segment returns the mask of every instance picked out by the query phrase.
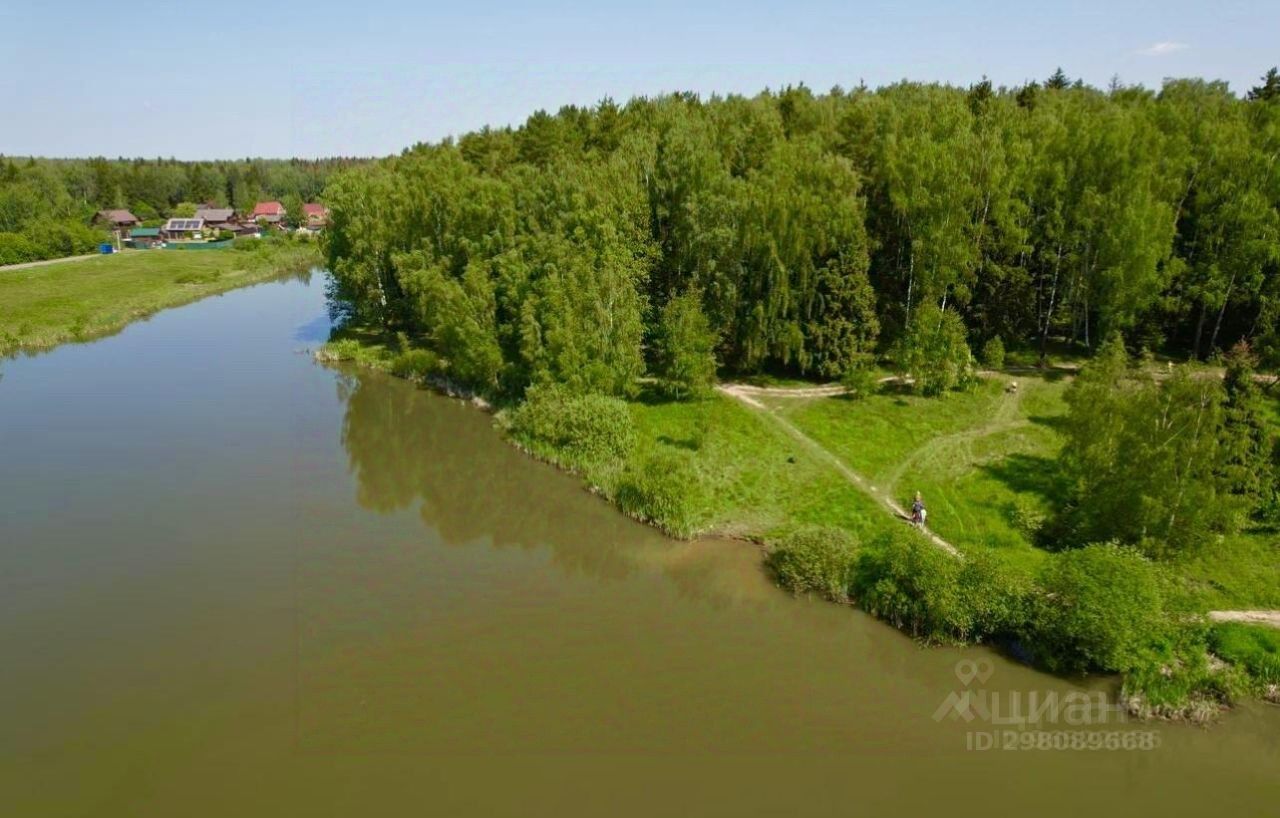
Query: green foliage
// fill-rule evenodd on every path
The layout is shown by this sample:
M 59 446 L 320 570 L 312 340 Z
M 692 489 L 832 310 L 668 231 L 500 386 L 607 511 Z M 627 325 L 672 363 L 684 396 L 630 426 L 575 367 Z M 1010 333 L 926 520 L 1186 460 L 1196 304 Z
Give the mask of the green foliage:
M 1254 379 L 1254 358 L 1250 347 L 1243 341 L 1233 347 L 1225 358 L 1226 368 L 1223 384 L 1225 394 L 1224 415 L 1220 436 L 1222 451 L 1222 476 L 1227 490 L 1241 499 L 1255 516 L 1261 516 L 1272 507 L 1277 490 L 1277 478 L 1273 461 L 1277 442 L 1267 422 L 1261 393 Z
M 539 453 L 565 465 L 576 467 L 602 460 L 623 460 L 634 447 L 635 434 L 628 407 L 622 400 L 600 395 L 579 395 L 561 387 L 547 385 L 530 387 L 523 402 L 509 413 L 508 429 L 514 438 Z
M 1136 550 L 1109 543 L 1091 545 L 1054 555 L 1046 564 L 1039 581 L 1044 594 L 1038 598 L 1026 634 L 1038 661 L 1052 669 L 1068 671 L 1127 671 L 1137 666 L 1150 641 L 1165 628 L 1161 582 L 1156 567 Z
M 841 384 L 845 387 L 847 397 L 856 400 L 862 400 L 877 393 L 880 388 L 880 372 L 875 368 L 874 363 L 869 355 L 863 355 L 856 358 L 841 376 Z
M 987 340 L 984 344 L 981 353 L 982 364 L 989 369 L 998 371 L 1003 369 L 1005 364 L 1005 348 L 1000 336 L 997 335 Z
M 390 365 L 390 373 L 398 377 L 420 381 L 439 374 L 443 371 L 444 367 L 438 356 L 426 349 L 407 349 L 395 356 Z
M 1213 626 L 1209 633 L 1208 644 L 1213 653 L 1227 661 L 1245 668 L 1253 678 L 1265 684 L 1280 684 L 1280 632 L 1272 628 L 1235 623 L 1218 623 Z
M 897 365 L 902 372 L 912 378 L 915 390 L 923 395 L 934 396 L 968 385 L 973 380 L 973 359 L 966 340 L 966 330 L 958 313 L 926 304 L 916 311 L 912 323 L 899 343 L 896 353 Z
M 1215 667 L 1210 661 L 1207 641 L 1208 633 L 1204 627 L 1193 623 L 1172 624 L 1150 636 L 1149 643 L 1138 652 L 1124 676 L 1123 693 L 1131 708 L 1141 715 L 1183 719 L 1195 722 L 1206 722 L 1216 717 L 1224 704 L 1251 693 L 1255 683 L 1242 668 L 1230 665 Z
M 361 352 L 361 346 L 358 340 L 347 338 L 328 342 L 325 346 L 326 357 L 334 361 L 347 361 L 359 359 Z
M 622 511 L 638 520 L 653 524 L 672 536 L 683 538 L 691 537 L 695 532 L 691 497 L 696 490 L 698 481 L 687 456 L 670 453 L 660 453 L 646 457 L 638 463 L 630 463 L 619 479 L 615 494 L 615 500 Z
M 843 529 L 816 526 L 799 529 L 787 535 L 771 545 L 766 562 L 778 583 L 792 593 L 799 594 L 812 592 L 835 601 L 847 600 L 850 585 L 853 579 L 857 552 L 857 540 Z
M 924 640 L 944 642 L 964 642 L 1007 633 L 1023 619 L 1030 581 L 988 556 L 962 561 L 912 530 L 899 530 L 870 542 L 859 554 L 850 593 L 861 607 Z
M 1204 546 L 1216 532 L 1231 531 L 1238 525 L 1237 502 L 1233 502 L 1223 478 L 1225 452 L 1222 443 L 1224 432 L 1223 389 L 1218 379 L 1193 376 L 1185 367 L 1176 367 L 1169 378 L 1157 379 L 1143 371 L 1130 371 L 1118 336 L 1109 340 L 1066 393 L 1069 412 L 1065 428 L 1069 444 L 1063 450 L 1062 464 L 1074 487 L 1073 496 L 1052 527 L 1052 535 L 1068 544 L 1112 539 L 1138 547 L 1151 556 L 1168 556 Z
M 700 305 L 701 297 L 694 291 L 673 298 L 662 308 L 655 341 L 656 374 L 664 383 L 668 391 L 677 399 L 705 396 L 711 389 L 715 376 L 716 364 L 714 352 L 717 340 Z

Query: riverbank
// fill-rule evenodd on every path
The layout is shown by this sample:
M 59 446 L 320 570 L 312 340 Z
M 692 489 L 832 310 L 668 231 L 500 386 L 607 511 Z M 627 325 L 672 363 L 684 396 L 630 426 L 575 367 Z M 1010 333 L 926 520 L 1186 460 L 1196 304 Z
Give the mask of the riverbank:
M 85 340 L 117 331 L 130 323 L 165 309 L 313 266 L 321 261 L 316 244 L 308 242 L 270 241 L 222 251 L 198 252 L 142 251 L 100 256 L 26 268 L 0 271 L 0 356 L 52 347 L 68 341 Z
M 525 403 L 498 411 L 496 421 L 507 439 L 533 456 L 581 476 L 588 487 L 625 513 L 677 537 L 730 536 L 760 543 L 776 579 L 789 589 L 859 606 L 926 642 L 956 644 L 980 642 L 1003 645 L 1040 666 L 1069 676 L 1102 670 L 1122 675 L 1125 701 L 1141 716 L 1207 721 L 1235 700 L 1275 697 L 1273 671 L 1266 658 L 1276 641 L 1266 633 L 1224 638 L 1226 624 L 1207 621 L 1210 610 L 1280 608 L 1280 559 L 1275 552 L 1274 532 L 1253 530 L 1225 539 L 1213 553 L 1166 566 L 1102 545 L 1059 554 L 1036 546 L 1036 533 L 1062 489 L 1056 468 L 1066 375 L 992 374 L 972 389 L 940 399 L 918 397 L 890 383 L 865 400 L 852 400 L 833 388 L 749 390 L 749 401 L 732 388 L 695 401 L 671 401 L 646 388 L 633 400 L 571 396 L 552 390 L 536 390 Z M 354 332 L 324 351 L 328 359 L 352 360 L 426 383 L 437 369 L 430 354 Z M 930 539 L 903 524 L 898 511 L 917 489 L 924 492 L 932 512 Z M 1236 660 L 1224 657 L 1223 645 L 1236 645 Z

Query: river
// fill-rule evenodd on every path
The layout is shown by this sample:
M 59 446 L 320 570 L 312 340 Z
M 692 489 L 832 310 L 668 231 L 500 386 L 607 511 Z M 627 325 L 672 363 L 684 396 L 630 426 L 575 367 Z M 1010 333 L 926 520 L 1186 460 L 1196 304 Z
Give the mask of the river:
M 789 597 L 769 584 L 753 546 L 727 541 L 676 543 L 620 516 L 565 476 L 503 444 L 483 412 L 380 374 L 320 367 L 305 352 L 328 332 L 321 276 L 248 288 L 157 315 L 112 337 L 0 363 L 0 814 L 13 816 L 696 815 L 1274 815 L 1280 812 L 1280 708 L 1248 704 L 1211 729 L 1126 722 L 1080 727 L 1038 718 L 1022 728 L 994 723 L 1022 698 L 1115 693 L 1112 679 L 1068 681 L 1038 673 L 983 649 L 926 649 L 858 611 Z M 994 704 L 969 722 L 944 708 L 950 694 L 979 690 Z M 1099 749 L 1023 749 L 1021 732 L 1099 742 Z

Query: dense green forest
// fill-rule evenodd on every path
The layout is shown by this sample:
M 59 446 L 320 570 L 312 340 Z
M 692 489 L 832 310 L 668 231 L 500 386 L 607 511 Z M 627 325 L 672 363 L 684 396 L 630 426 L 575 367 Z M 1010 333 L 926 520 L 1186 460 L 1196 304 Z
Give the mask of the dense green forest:
M 339 175 L 327 193 L 334 217 L 327 250 L 338 294 L 348 314 L 415 334 L 448 362 L 452 377 L 486 391 L 519 395 L 529 384 L 553 380 L 584 392 L 625 393 L 644 372 L 663 376 L 659 341 L 668 302 L 688 295 L 705 319 L 720 367 L 738 374 L 774 370 L 830 379 L 855 370 L 870 352 L 892 351 L 922 312 L 955 315 L 975 350 L 993 338 L 1036 350 L 1059 338 L 1086 352 L 1116 331 L 1132 346 L 1205 358 L 1246 338 L 1271 366 L 1280 350 L 1280 82 L 1273 71 L 1242 100 L 1220 82 L 1170 79 L 1159 91 L 1116 85 L 1104 91 L 1071 81 L 1059 71 L 1045 82 L 998 90 L 985 80 L 968 88 L 910 83 L 816 94 L 802 86 L 749 98 L 676 95 L 535 113 L 519 128 L 483 129 Z
M 10 264 L 89 252 L 106 234 L 89 225 L 96 210 L 112 208 L 128 209 L 145 222 L 154 222 L 172 215 L 190 215 L 196 204 L 211 203 L 248 212 L 258 200 L 275 199 L 296 207 L 318 198 L 331 174 L 360 161 L 348 159 L 185 162 L 169 159 L 51 159 L 0 157 L 0 264 Z

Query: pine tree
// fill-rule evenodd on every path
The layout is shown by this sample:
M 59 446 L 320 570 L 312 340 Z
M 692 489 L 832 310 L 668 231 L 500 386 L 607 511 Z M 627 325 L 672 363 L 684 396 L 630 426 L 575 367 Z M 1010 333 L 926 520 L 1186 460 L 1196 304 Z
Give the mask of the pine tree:
M 1063 90 L 1071 86 L 1071 81 L 1067 76 L 1061 67 L 1058 67 L 1052 75 L 1045 81 L 1045 87 L 1054 90 Z
M 1241 340 L 1226 355 L 1224 419 L 1222 428 L 1223 470 L 1226 484 L 1231 493 L 1240 496 L 1256 509 L 1259 503 L 1269 498 L 1275 482 L 1272 468 L 1273 443 L 1263 412 L 1261 394 L 1254 380 L 1255 359 L 1247 342 Z
M 1246 97 L 1252 101 L 1258 100 L 1265 101 L 1280 98 L 1280 72 L 1273 66 L 1262 78 L 1262 85 L 1251 88 Z

